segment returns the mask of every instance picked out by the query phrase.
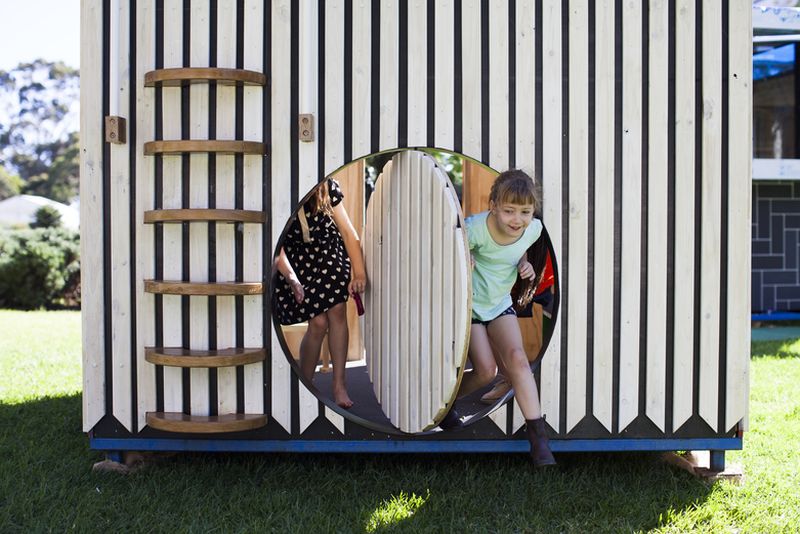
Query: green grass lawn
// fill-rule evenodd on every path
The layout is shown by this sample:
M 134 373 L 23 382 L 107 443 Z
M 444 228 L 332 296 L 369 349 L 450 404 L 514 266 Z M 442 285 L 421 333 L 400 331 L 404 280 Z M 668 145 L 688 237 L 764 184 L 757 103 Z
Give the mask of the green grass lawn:
M 77 312 L 0 312 L 0 532 L 63 531 L 130 531 L 307 532 L 459 531 L 540 532 L 798 532 L 800 523 L 800 341 L 753 343 L 751 394 L 751 431 L 745 435 L 745 451 L 728 453 L 726 461 L 742 465 L 747 480 L 739 487 L 726 482 L 708 484 L 660 461 L 657 454 L 591 454 L 558 456 L 562 468 L 547 472 L 534 471 L 524 455 L 386 455 L 180 454 L 130 476 L 91 472 L 91 465 L 103 456 L 88 449 L 88 439 L 81 431 L 80 320 Z

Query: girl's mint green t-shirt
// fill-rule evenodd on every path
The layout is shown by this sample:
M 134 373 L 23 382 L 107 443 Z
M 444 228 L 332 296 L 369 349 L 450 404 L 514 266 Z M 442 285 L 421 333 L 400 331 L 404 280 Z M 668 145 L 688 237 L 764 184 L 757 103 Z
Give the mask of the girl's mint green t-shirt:
M 510 292 L 516 280 L 519 260 L 530 246 L 541 236 L 542 224 L 539 219 L 534 219 L 517 241 L 507 245 L 498 245 L 491 236 L 487 225 L 488 211 L 472 215 L 465 220 L 470 250 L 475 263 L 472 274 L 472 316 L 482 321 L 491 321 L 513 304 Z

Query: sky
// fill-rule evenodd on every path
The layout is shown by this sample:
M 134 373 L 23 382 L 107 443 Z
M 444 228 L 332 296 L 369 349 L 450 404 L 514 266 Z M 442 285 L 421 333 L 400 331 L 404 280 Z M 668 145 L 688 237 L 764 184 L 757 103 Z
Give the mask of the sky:
M 40 58 L 51 61 L 63 61 L 69 66 L 78 68 L 80 59 L 80 0 L 0 0 L 0 70 L 9 70 L 21 63 Z

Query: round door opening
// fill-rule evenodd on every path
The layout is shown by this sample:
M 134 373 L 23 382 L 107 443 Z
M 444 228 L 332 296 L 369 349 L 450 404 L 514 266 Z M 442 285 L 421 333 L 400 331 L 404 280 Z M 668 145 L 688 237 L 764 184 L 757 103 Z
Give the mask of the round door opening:
M 459 397 L 462 376 L 474 368 L 468 357 L 471 316 L 471 260 L 464 216 L 487 210 L 488 191 L 497 173 L 455 153 L 425 149 L 382 153 L 348 164 L 312 189 L 299 203 L 278 241 L 274 257 L 272 306 L 275 325 L 288 360 L 302 383 L 331 410 L 371 430 L 389 433 L 416 434 L 438 431 L 438 425 L 454 404 L 467 423 L 475 422 L 504 404 L 513 393 L 499 374 L 492 383 Z M 549 238 L 545 230 L 527 253 L 537 273 L 534 284 L 519 280 L 513 296 L 525 350 L 535 368 L 549 341 L 558 306 L 558 286 Z M 321 414 L 315 403 L 301 402 L 301 427 Z

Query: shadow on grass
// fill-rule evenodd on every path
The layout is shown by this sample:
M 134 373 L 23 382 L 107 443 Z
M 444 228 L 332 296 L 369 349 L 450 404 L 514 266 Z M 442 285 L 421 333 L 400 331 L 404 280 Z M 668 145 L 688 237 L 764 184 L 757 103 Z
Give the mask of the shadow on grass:
M 751 358 L 767 357 L 788 358 L 796 358 L 800 357 L 800 340 L 796 339 L 790 340 L 781 340 L 755 341 L 751 342 Z
M 434 531 L 644 531 L 662 525 L 667 517 L 702 504 L 712 487 L 661 462 L 656 454 L 579 454 L 558 456 L 560 468 L 547 471 L 534 470 L 525 455 L 399 455 L 179 454 L 130 476 L 91 473 L 91 465 L 103 456 L 88 449 L 88 438 L 81 432 L 80 397 L 75 395 L 0 406 L 0 526 L 2 532 L 41 530 L 189 530 L 313 532 L 319 531 L 380 532 L 387 530 Z

